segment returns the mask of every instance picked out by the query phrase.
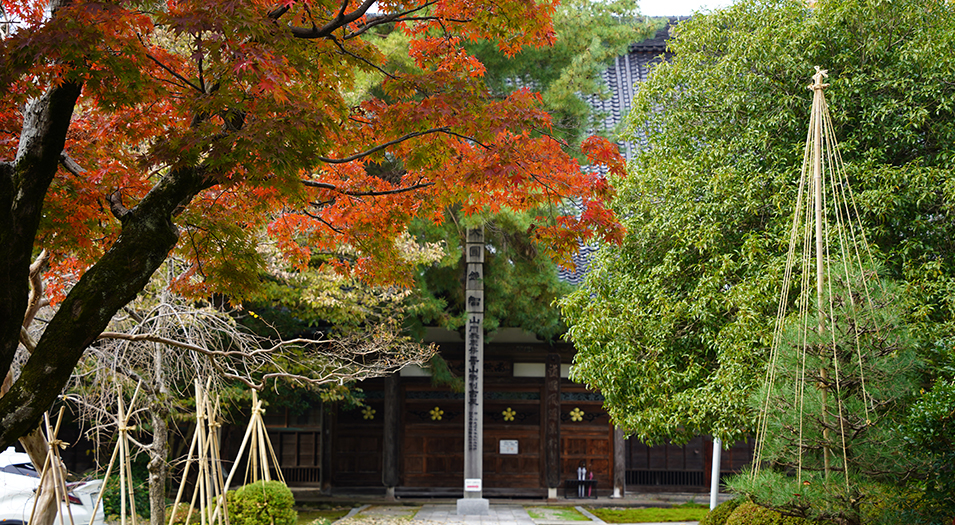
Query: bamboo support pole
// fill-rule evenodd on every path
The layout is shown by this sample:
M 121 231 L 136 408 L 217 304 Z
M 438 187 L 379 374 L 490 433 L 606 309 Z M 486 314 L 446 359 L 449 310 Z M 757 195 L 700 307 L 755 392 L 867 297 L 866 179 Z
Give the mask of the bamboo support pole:
M 119 448 L 118 447 L 114 447 L 112 455 L 105 474 L 102 487 L 98 496 L 88 525 L 93 525 L 96 513 L 101 505 L 106 489 L 106 482 L 109 478 L 111 474 L 119 453 Z
M 173 506 L 173 513 L 170 514 L 169 525 L 173 525 L 175 518 L 175 513 L 182 499 L 188 477 L 191 461 L 197 445 L 198 429 L 194 432 L 185 463 L 183 476 Z M 189 525 L 190 516 L 187 516 L 185 525 Z
M 824 100 L 823 89 L 829 85 L 822 82 L 826 72 L 817 69 L 812 87 L 814 94 L 812 109 L 812 118 L 814 126 L 813 155 L 813 174 L 814 196 L 816 276 L 817 320 L 817 329 L 821 339 L 825 332 L 824 292 L 826 269 L 824 246 L 823 206 L 822 145 L 823 135 L 823 110 Z M 824 367 L 819 370 L 821 381 L 821 420 L 823 424 L 823 456 L 825 476 L 828 480 L 830 469 L 829 432 L 827 426 L 827 419 L 828 376 L 827 371 Z

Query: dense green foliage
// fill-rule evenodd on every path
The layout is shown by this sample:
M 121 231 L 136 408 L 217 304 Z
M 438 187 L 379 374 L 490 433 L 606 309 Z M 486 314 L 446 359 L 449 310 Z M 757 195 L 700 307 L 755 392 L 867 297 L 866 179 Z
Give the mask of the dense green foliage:
M 297 512 L 293 509 L 294 503 L 294 497 L 286 485 L 278 481 L 261 481 L 240 487 L 234 491 L 228 491 L 228 500 L 229 522 L 235 525 L 297 525 Z
M 774 472 L 757 475 L 743 474 L 729 481 L 730 489 L 762 505 L 809 518 L 834 520 L 840 523 L 867 523 L 865 506 L 883 499 L 884 488 L 879 483 L 894 483 L 926 468 L 924 464 L 904 451 L 903 435 L 899 431 L 907 415 L 906 408 L 918 391 L 916 372 L 920 365 L 912 343 L 901 323 L 893 287 L 869 281 L 869 301 L 863 300 L 861 273 L 855 272 L 846 277 L 835 275 L 830 284 L 832 306 L 826 318 L 829 329 L 822 336 L 794 318 L 785 326 L 775 364 L 773 382 L 762 385 L 754 400 L 754 410 L 763 409 L 765 424 L 759 465 Z M 853 302 L 848 283 L 859 297 Z M 813 304 L 808 311 L 817 311 Z
M 148 478 L 149 474 L 147 467 L 148 457 L 144 454 L 133 457 L 131 463 L 133 478 L 133 493 L 136 515 L 148 518 L 150 510 Z M 122 511 L 120 490 L 121 484 L 118 470 L 114 470 L 107 481 L 102 503 L 105 516 L 109 519 L 119 519 Z M 127 517 L 131 514 L 131 503 L 127 498 L 126 505 Z
M 927 477 L 919 483 L 920 493 L 916 497 L 903 498 L 898 505 L 906 523 L 933 525 L 949 524 L 955 516 L 955 380 L 939 380 L 929 392 L 925 393 L 923 398 L 912 406 L 909 420 L 903 432 L 908 445 L 904 451 L 915 455 L 928 463 Z M 947 369 L 947 374 L 951 377 L 952 369 Z
M 550 305 L 570 291 L 570 286 L 558 279 L 557 269 L 550 257 L 534 243 L 533 235 L 528 232 L 531 222 L 529 216 L 504 212 L 488 217 L 484 227 L 486 247 L 484 267 L 485 329 L 492 334 L 500 327 L 518 327 L 533 333 L 546 340 L 553 340 L 565 331 L 565 327 L 557 310 Z M 465 269 L 464 246 L 466 219 L 459 218 L 437 226 L 432 223 L 420 223 L 416 233 L 424 240 L 447 243 L 447 255 L 443 260 L 422 270 L 413 299 L 416 303 L 417 321 L 426 326 L 440 326 L 453 330 L 461 329 L 466 321 L 464 286 Z M 470 222 L 481 219 L 474 217 Z
M 777 512 L 755 504 L 750 502 L 746 502 L 738 506 L 729 516 L 724 523 L 727 525 L 810 525 L 817 522 L 798 517 L 784 516 Z
M 701 520 L 699 525 L 725 525 L 726 521 L 736 508 L 746 501 L 741 498 L 736 498 L 724 502 L 718 505 L 713 509 Z
M 817 64 L 830 72 L 826 92 L 846 168 L 856 194 L 861 220 L 888 279 L 898 283 L 897 303 L 915 349 L 924 357 L 933 342 L 954 333 L 955 221 L 950 219 L 955 196 L 955 87 L 955 55 L 955 6 L 936 0 L 872 0 L 820 1 L 811 9 L 803 1 L 749 1 L 678 24 L 670 44 L 674 59 L 657 67 L 637 94 L 629 132 L 648 145 L 632 163 L 629 178 L 615 181 L 619 190 L 616 211 L 626 218 L 628 234 L 622 246 L 603 246 L 585 285 L 561 303 L 578 353 L 573 377 L 601 390 L 615 423 L 651 442 L 710 434 L 730 443 L 754 429 L 755 413 L 747 402 L 761 379 L 771 341 L 811 101 L 810 78 Z M 928 367 L 921 381 L 934 382 L 934 371 Z

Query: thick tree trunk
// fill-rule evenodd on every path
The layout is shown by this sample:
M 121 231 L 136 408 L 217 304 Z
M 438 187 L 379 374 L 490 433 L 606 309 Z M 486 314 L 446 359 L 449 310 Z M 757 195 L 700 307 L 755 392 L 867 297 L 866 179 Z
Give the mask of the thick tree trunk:
M 178 240 L 178 230 L 171 220 L 177 208 L 188 203 L 197 193 L 214 184 L 195 169 L 173 170 L 153 188 L 140 203 L 121 218 L 123 225 L 122 233 L 107 253 L 86 272 L 64 301 L 48 325 L 20 376 L 7 394 L 0 399 L 0 447 L 4 447 L 35 426 L 43 412 L 55 401 L 84 351 L 102 332 L 116 312 L 131 301 L 145 286 L 154 272 L 162 263 Z
M 42 481 L 39 491 L 39 495 L 31 521 L 29 525 L 53 525 L 56 520 L 59 506 L 57 501 L 55 484 L 53 474 L 51 470 Z M 33 431 L 23 436 L 19 440 L 39 473 L 45 462 L 48 450 L 46 439 L 39 427 Z M 60 480 L 66 475 L 66 469 L 59 461 L 52 461 L 48 469 L 59 469 Z
M 0 163 L 0 242 L 5 254 L 0 260 L 0 376 L 6 377 L 16 353 L 29 295 L 29 270 L 34 254 L 34 244 L 46 193 L 56 173 L 74 107 L 81 91 L 81 84 L 66 82 L 59 86 L 52 87 L 30 105 L 23 115 L 23 126 L 16 158 L 11 162 Z M 0 450 L 36 425 L 41 410 L 28 424 L 19 427 L 19 434 L 0 440 Z M 0 412 L 0 428 L 7 428 L 6 412 Z

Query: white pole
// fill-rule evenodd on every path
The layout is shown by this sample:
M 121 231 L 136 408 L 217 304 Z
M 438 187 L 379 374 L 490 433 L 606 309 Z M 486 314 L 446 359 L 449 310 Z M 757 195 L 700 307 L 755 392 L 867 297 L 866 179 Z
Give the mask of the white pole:
M 719 438 L 714 438 L 713 443 L 712 466 L 711 475 L 710 510 L 712 510 L 718 505 L 719 483 L 719 478 L 721 458 L 721 442 Z

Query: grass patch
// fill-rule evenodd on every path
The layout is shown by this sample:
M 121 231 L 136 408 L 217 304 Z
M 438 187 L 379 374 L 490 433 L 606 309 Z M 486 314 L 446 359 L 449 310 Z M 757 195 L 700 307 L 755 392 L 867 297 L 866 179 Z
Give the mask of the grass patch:
M 671 508 L 588 508 L 589 511 L 608 523 L 635 523 L 660 522 L 699 521 L 709 512 L 708 506 L 692 503 L 687 503 Z
M 709 504 L 697 503 L 693 501 L 690 501 L 677 505 L 672 506 L 675 508 L 686 508 L 705 509 L 709 510 Z
M 532 519 L 549 520 L 578 521 L 592 521 L 588 518 L 572 507 L 554 506 L 548 506 L 546 507 L 526 507 L 527 512 Z
M 302 509 L 298 510 L 298 516 L 297 525 L 311 525 L 316 521 L 315 525 L 329 524 L 347 515 L 352 507 L 337 507 L 328 509 Z

